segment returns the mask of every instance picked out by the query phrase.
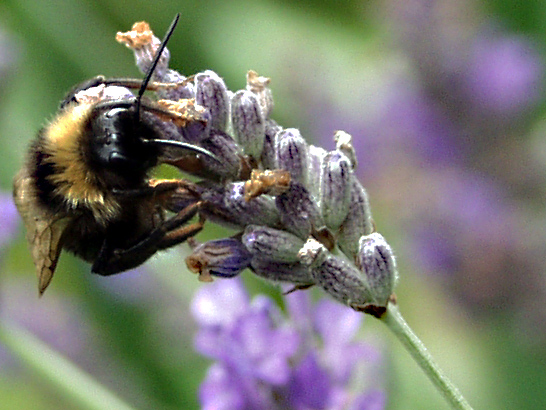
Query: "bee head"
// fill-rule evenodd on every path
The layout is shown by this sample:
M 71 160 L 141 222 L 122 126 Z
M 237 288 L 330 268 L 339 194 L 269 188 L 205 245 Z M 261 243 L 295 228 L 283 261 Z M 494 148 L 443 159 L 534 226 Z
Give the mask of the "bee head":
M 136 105 L 128 107 L 112 107 L 99 111 L 94 119 L 89 123 L 91 139 L 89 146 L 91 159 L 97 168 L 115 173 L 121 177 L 128 178 L 132 176 L 136 179 L 140 179 L 148 170 L 156 164 L 159 153 L 157 149 L 146 144 L 144 141 L 157 138 L 157 132 L 143 120 L 135 121 Z
M 94 107 L 92 116 L 89 122 L 89 133 L 92 137 L 89 143 L 91 160 L 95 167 L 99 171 L 118 176 L 123 180 L 141 180 L 148 170 L 156 165 L 159 154 L 159 148 L 147 143 L 152 140 L 157 140 L 162 137 L 147 120 L 142 113 L 143 109 L 141 101 L 164 49 L 178 22 L 179 14 L 177 14 L 155 54 L 156 55 L 143 80 L 136 98 L 100 103 Z

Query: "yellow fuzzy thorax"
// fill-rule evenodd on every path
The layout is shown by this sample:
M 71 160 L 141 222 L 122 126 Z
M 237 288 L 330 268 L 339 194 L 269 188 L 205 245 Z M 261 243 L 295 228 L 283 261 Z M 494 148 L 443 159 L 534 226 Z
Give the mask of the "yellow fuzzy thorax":
M 91 210 L 98 222 L 105 223 L 120 213 L 119 205 L 112 196 L 101 184 L 94 172 L 89 168 L 88 163 L 85 159 L 85 146 L 87 137 L 84 135 L 85 129 L 84 125 L 89 121 L 93 105 L 89 104 L 81 104 L 70 106 L 58 115 L 52 123 L 46 128 L 43 136 L 45 150 L 50 156 L 48 162 L 54 165 L 55 171 L 49 178 L 51 183 L 55 185 L 57 193 L 63 197 L 70 208 L 74 209 L 84 207 Z

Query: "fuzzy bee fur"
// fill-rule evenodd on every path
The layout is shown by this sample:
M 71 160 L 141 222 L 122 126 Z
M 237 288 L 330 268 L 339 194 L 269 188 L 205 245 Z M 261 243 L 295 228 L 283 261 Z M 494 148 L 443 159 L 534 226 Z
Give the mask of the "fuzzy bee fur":
M 153 70 L 177 22 L 177 16 L 156 54 L 156 58 L 144 80 L 94 78 L 76 87 L 66 96 L 56 117 L 40 131 L 30 147 L 26 162 L 14 180 L 14 200 L 26 226 L 27 236 L 38 276 L 40 295 L 44 292 L 52 278 L 60 253 L 64 249 L 91 263 L 93 272 L 102 275 L 115 274 L 142 264 L 157 251 L 181 243 L 201 230 L 204 221 L 187 224 L 199 211 L 201 203 L 197 195 L 192 203 L 180 211 L 169 206 L 169 196 L 174 193 L 192 196 L 191 183 L 184 180 L 155 180 L 149 178 L 150 170 L 166 159 L 186 156 L 213 157 L 209 152 L 196 146 L 177 141 L 163 139 L 160 123 L 175 114 L 153 102 L 147 102 L 141 97 L 145 90 L 154 88 L 157 84 L 150 81 Z M 138 97 L 133 96 L 128 88 L 140 88 Z M 174 216 L 168 216 L 168 211 L 174 211 Z

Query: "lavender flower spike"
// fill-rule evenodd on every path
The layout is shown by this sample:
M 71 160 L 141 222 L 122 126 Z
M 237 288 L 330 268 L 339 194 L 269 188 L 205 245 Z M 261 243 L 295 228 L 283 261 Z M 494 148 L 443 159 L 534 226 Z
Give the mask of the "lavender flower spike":
M 374 373 L 372 384 L 365 382 L 379 363 L 380 356 L 373 348 L 355 339 L 362 320 L 362 316 L 326 299 L 313 306 L 308 294 L 297 292 L 287 296 L 287 316 L 277 309 L 270 299 L 259 296 L 250 301 L 238 277 L 231 281 L 216 282 L 199 290 L 192 301 L 192 314 L 200 328 L 194 343 L 198 351 L 214 360 L 200 389 L 201 408 L 212 410 L 293 410 L 314 409 L 318 410 L 367 409 L 382 410 L 377 392 L 381 382 Z M 354 386 L 365 389 L 361 395 L 355 394 Z

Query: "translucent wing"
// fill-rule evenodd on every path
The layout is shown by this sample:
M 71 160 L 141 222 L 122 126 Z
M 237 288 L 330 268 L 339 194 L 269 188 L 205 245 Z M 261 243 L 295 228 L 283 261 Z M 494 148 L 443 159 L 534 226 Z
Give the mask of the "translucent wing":
M 19 212 L 22 217 L 27 230 L 27 239 L 29 243 L 34 263 L 36 267 L 39 284 L 39 293 L 43 293 L 51 281 L 62 247 L 61 241 L 63 233 L 70 219 L 63 215 L 56 215 L 40 206 L 37 202 L 32 178 L 28 174 L 24 168 L 17 175 L 14 180 L 14 200 Z

